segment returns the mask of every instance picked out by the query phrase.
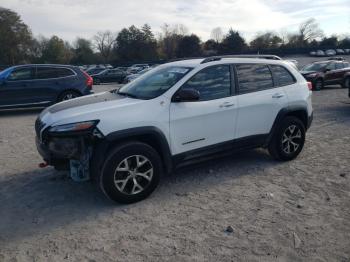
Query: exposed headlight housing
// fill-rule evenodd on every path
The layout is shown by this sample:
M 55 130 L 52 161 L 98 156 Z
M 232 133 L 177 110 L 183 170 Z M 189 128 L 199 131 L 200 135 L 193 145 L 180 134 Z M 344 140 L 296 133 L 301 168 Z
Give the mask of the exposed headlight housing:
M 73 133 L 77 133 L 84 132 L 82 133 L 93 131 L 97 124 L 98 124 L 99 120 L 90 120 L 92 121 L 88 121 L 73 123 L 61 125 L 53 126 L 49 129 L 49 133 L 60 134 Z

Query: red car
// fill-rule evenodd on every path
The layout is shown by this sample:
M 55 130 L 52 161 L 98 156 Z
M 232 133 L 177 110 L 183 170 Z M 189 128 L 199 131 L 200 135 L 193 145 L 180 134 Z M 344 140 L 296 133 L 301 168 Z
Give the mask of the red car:
M 301 70 L 301 74 L 303 75 L 306 80 L 311 82 L 313 86 L 313 90 L 321 90 L 324 86 L 328 85 L 339 84 L 345 88 L 350 88 L 350 63 L 342 60 L 328 60 L 326 61 L 316 62 L 307 65 Z

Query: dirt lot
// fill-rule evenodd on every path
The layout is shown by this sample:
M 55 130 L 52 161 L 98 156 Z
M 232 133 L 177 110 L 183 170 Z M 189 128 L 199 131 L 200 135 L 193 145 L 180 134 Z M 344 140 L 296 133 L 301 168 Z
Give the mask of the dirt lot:
M 179 170 L 164 179 L 161 185 L 150 198 L 139 203 L 127 206 L 116 205 L 105 198 L 91 182 L 78 184 L 67 178 L 65 173 L 59 173 L 50 168 L 40 169 L 36 166 L 41 160 L 34 146 L 34 120 L 40 111 L 36 110 L 0 113 L 0 261 L 350 261 L 350 102 L 346 90 L 336 87 L 314 93 L 313 97 L 315 120 L 308 134 L 304 150 L 295 161 L 284 163 L 273 161 L 264 150 L 255 150 L 214 160 Z M 112 86 L 98 86 L 98 90 L 112 89 Z M 233 230 L 226 230 L 229 225 Z

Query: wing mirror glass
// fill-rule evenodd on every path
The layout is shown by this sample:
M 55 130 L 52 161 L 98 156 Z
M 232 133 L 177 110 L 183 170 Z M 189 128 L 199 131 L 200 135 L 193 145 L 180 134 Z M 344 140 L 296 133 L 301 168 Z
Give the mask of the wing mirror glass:
M 189 102 L 198 101 L 200 97 L 200 95 L 199 91 L 191 88 L 192 89 L 180 89 L 178 92 L 177 91 L 173 97 L 172 102 Z

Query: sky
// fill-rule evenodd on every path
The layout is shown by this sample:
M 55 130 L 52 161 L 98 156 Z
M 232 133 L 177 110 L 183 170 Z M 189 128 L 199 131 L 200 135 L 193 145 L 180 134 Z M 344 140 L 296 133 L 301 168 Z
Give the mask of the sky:
M 317 20 L 326 35 L 339 34 L 350 34 L 350 0 L 0 0 L 0 6 L 11 9 L 20 14 L 24 22 L 30 26 L 34 35 L 42 35 L 48 37 L 55 35 L 72 42 L 78 37 L 91 38 L 98 31 L 110 30 L 116 33 L 123 28 L 132 25 L 140 27 L 145 23 L 149 24 L 154 32 L 161 32 L 161 27 L 164 23 L 171 24 L 183 24 L 188 28 L 190 33 L 194 33 L 200 36 L 203 41 L 209 39 L 211 30 L 216 27 L 221 27 L 224 33 L 231 28 L 240 31 L 245 38 L 251 39 L 259 32 L 274 31 L 279 32 L 296 31 L 299 24 L 306 19 L 313 17 Z

